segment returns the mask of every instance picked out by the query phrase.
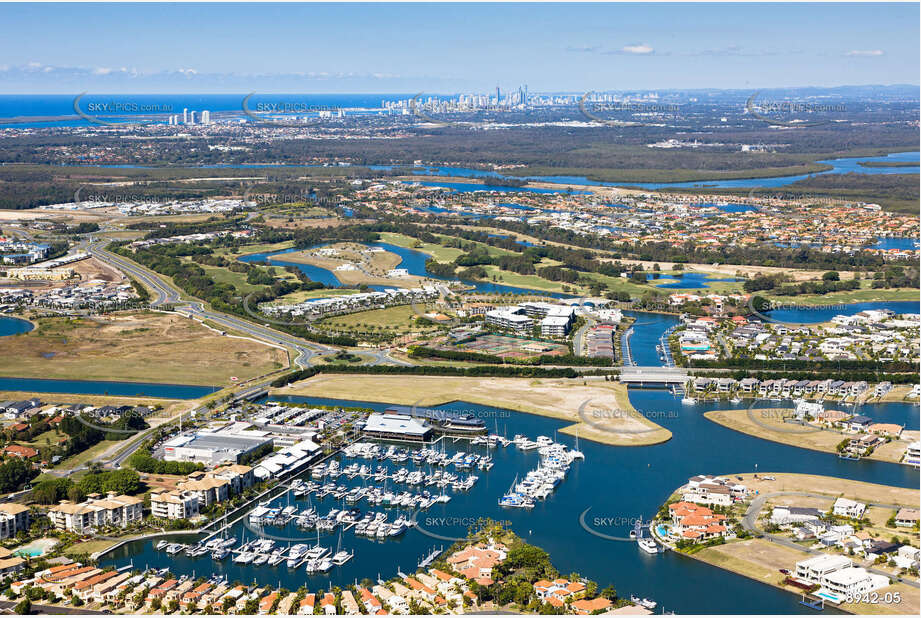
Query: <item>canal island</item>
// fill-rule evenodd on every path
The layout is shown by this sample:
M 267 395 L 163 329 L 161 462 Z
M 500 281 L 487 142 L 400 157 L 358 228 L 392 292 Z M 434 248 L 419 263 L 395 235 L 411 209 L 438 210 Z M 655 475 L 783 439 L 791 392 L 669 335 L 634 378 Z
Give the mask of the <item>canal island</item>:
M 232 615 L 632 614 L 752 615 L 919 614 L 921 315 L 919 272 L 918 5 L 781 5 L 518 5 L 138 5 L 93 13 L 78 7 L 1 5 L 0 182 L 0 609 L 12 614 Z M 117 63 L 91 46 L 73 53 L 64 43 L 74 30 L 92 33 L 120 52 Z

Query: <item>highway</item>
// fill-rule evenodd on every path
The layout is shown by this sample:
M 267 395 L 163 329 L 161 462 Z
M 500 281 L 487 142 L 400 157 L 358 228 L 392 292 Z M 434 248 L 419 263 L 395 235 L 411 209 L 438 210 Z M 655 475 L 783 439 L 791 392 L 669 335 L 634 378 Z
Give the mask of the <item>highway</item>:
M 193 319 L 208 320 L 232 330 L 240 332 L 262 341 L 294 349 L 297 353 L 294 363 L 301 368 L 309 367 L 310 360 L 315 354 L 336 352 L 337 348 L 309 342 L 294 336 L 233 316 L 207 308 L 202 301 L 189 301 L 181 299 L 181 292 L 155 273 L 142 267 L 131 261 L 108 251 L 103 248 L 107 241 L 95 241 L 87 244 L 87 252 L 103 262 L 116 267 L 143 283 L 154 292 L 155 298 L 151 300 L 151 306 L 173 305 L 175 312 Z

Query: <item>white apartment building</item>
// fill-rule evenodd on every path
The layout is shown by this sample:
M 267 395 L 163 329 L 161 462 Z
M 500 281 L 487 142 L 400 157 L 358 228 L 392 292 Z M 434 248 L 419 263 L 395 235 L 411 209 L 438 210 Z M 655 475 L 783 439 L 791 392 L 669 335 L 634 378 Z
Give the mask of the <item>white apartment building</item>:
M 48 514 L 55 528 L 82 533 L 91 531 L 104 526 L 114 526 L 125 527 L 131 523 L 141 520 L 143 515 L 143 499 L 126 495 L 116 496 L 113 491 L 105 498 L 90 497 L 85 501 L 78 504 L 65 500 L 58 505 L 49 509 Z
M 565 337 L 569 330 L 571 323 L 569 318 L 562 316 L 555 316 L 551 315 L 544 318 L 540 321 L 541 336 L 546 337 Z
M 188 519 L 199 515 L 199 498 L 196 492 L 188 491 L 173 490 L 151 493 L 151 514 L 155 517 L 165 519 Z
M 533 328 L 533 320 L 525 315 L 521 314 L 521 309 L 516 307 L 511 309 L 497 309 L 486 313 L 485 320 L 487 324 L 521 333 L 527 333 Z
M 21 530 L 28 530 L 30 525 L 30 517 L 29 508 L 23 505 L 14 503 L 0 503 L 0 541 L 15 536 Z

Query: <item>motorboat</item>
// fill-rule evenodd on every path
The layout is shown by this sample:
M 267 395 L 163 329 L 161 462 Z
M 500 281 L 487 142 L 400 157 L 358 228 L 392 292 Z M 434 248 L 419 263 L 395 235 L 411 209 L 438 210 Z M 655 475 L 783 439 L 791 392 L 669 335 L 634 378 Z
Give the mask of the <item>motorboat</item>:
M 658 554 L 661 550 L 660 546 L 651 538 L 638 538 L 637 543 L 640 549 L 650 554 Z

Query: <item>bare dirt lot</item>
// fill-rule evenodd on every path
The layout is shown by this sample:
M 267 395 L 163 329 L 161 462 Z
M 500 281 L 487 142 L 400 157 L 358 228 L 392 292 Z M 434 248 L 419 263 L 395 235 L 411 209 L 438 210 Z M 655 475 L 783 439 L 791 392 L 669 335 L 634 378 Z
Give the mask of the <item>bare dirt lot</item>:
M 3 339 L 4 354 L 0 355 L 0 375 L 19 377 L 116 380 L 184 384 L 219 385 L 229 384 L 230 377 L 235 376 L 241 381 L 265 374 L 287 365 L 287 352 L 253 341 L 224 336 L 193 321 L 179 316 L 152 312 L 133 312 L 83 318 L 40 318 L 36 330 Z

